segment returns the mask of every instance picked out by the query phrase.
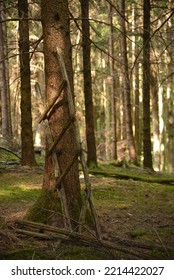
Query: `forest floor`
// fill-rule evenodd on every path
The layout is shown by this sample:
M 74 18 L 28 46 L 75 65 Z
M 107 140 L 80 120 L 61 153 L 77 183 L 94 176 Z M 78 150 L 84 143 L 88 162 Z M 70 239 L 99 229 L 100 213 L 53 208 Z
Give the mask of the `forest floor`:
M 108 249 L 106 245 L 98 248 L 63 242 L 37 239 L 19 234 L 17 230 L 16 220 L 22 219 L 27 211 L 33 204 L 39 195 L 41 190 L 43 173 L 43 168 L 27 169 L 17 166 L 0 167 L 0 255 L 0 259 L 135 259 L 174 259 L 174 177 L 170 177 L 166 174 L 149 172 L 139 168 L 126 167 L 126 168 L 104 164 L 99 169 L 91 171 L 91 181 L 95 205 L 99 217 L 104 238 L 124 250 Z M 84 185 L 83 178 L 81 178 L 82 186 Z M 88 235 L 90 235 L 89 229 L 86 229 Z M 124 251 L 125 247 L 127 252 Z

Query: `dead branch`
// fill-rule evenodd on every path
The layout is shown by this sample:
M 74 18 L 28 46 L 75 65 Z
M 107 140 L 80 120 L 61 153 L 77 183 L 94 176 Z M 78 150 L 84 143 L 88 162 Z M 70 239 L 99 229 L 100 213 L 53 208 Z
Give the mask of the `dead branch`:
M 5 147 L 0 146 L 0 149 L 4 150 L 14 155 L 19 159 L 21 160 L 21 158 L 18 154 L 14 152 L 10 149 Z
M 92 237 L 91 237 L 64 229 L 51 226 L 39 223 L 31 222 L 32 221 L 17 220 L 16 222 L 17 224 L 22 226 L 36 229 L 43 232 L 41 236 L 40 232 L 38 237 L 42 237 L 44 238 L 48 235 L 48 239 L 53 238 L 60 239 L 66 242 L 71 242 L 82 245 L 83 244 L 92 247 L 97 247 L 101 248 L 102 247 L 106 249 L 114 250 L 127 254 L 131 255 L 139 259 L 148 259 L 148 257 L 144 254 L 143 256 L 136 252 L 132 250 L 118 245 L 111 242 L 107 240 L 100 240 L 96 238 Z M 33 232 L 29 230 L 25 231 L 19 230 L 17 228 L 16 232 L 24 233 L 24 234 L 37 237 L 38 233 L 37 232 Z M 56 235 L 50 235 L 50 233 L 56 233 Z M 46 234 L 47 230 L 49 233 Z

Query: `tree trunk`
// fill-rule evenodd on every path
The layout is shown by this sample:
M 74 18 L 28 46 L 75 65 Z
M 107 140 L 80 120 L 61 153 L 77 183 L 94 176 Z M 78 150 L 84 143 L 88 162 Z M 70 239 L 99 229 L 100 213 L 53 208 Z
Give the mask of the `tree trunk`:
M 142 118 L 141 113 L 141 105 L 139 100 L 140 98 L 140 94 L 139 83 L 140 85 L 139 76 L 139 64 L 138 62 L 135 66 L 135 139 L 136 147 L 138 158 L 140 158 L 141 152 L 141 129 L 142 127 L 141 122 Z
M 122 63 L 123 75 L 123 79 L 124 93 L 123 91 L 124 97 L 125 110 L 126 126 L 126 134 L 128 143 L 129 153 L 130 160 L 135 163 L 137 163 L 137 156 L 136 152 L 132 126 L 132 112 L 131 97 L 131 93 L 129 75 L 128 68 L 127 47 L 126 36 L 125 15 L 125 0 L 120 0 L 120 14 L 121 14 L 120 18 L 121 36 L 121 47 Z
M 168 67 L 168 77 L 169 75 L 167 82 L 167 95 L 168 115 L 167 127 L 168 135 L 168 150 L 169 158 L 168 156 L 169 164 L 169 170 L 172 174 L 174 171 L 174 106 L 173 104 L 174 96 L 173 81 L 174 83 L 173 69 L 174 65 L 173 50 L 173 44 L 169 46 L 168 47 L 169 60 Z M 167 34 L 168 40 L 169 42 L 172 37 L 174 24 L 173 16 L 167 23 Z
M 21 88 L 21 131 L 22 153 L 22 165 L 31 166 L 35 166 L 36 164 L 34 152 L 33 136 L 32 127 L 32 123 L 31 100 L 31 94 L 30 73 L 30 69 L 29 46 L 29 21 L 27 20 L 28 16 L 28 4 L 27 0 L 18 0 L 18 12 L 20 20 L 19 23 L 19 42 L 20 62 L 20 66 Z
M 112 13 L 113 13 L 112 9 L 113 9 L 111 4 L 108 4 L 109 10 L 108 14 L 109 22 L 109 29 L 110 27 L 109 34 L 109 52 L 110 56 L 109 59 L 110 77 L 110 91 L 111 95 L 110 98 L 111 102 L 112 126 L 112 158 L 115 160 L 117 160 L 117 132 L 116 113 L 116 89 L 114 67 L 114 59 L 112 58 L 114 55 L 114 49 L 113 30 L 113 26 Z
M 150 118 L 150 7 L 150 0 L 144 0 L 143 5 L 144 16 L 143 17 L 143 143 L 144 163 L 143 161 L 144 167 L 146 167 L 152 169 L 152 162 L 151 143 L 151 139 Z
M 85 107 L 85 116 L 86 130 L 87 152 L 87 162 L 88 166 L 96 166 L 97 164 L 96 143 L 95 139 L 94 126 L 93 102 L 92 89 L 91 65 L 91 56 L 90 35 L 89 16 L 89 0 L 81 0 L 82 25 L 82 36 L 83 58 L 83 63 L 84 85 Z
M 41 0 L 41 12 L 43 31 L 44 48 L 45 70 L 45 88 L 46 100 L 48 104 L 54 98 L 63 79 L 61 69 L 56 54 L 57 46 L 61 50 L 68 76 L 72 92 L 73 92 L 73 82 L 72 61 L 71 50 L 70 33 L 69 18 L 68 1 L 46 0 Z M 53 223 L 53 221 L 60 226 L 63 225 L 63 220 L 62 213 L 60 216 L 61 209 L 60 200 L 56 184 L 52 155 L 48 153 L 48 141 L 47 141 L 44 177 L 42 192 L 41 196 L 35 204 L 28 214 L 28 218 L 35 220 Z M 76 159 L 68 173 L 63 180 L 59 189 L 64 188 L 65 192 L 67 205 L 70 217 L 74 221 L 78 221 L 81 205 L 80 186 L 78 168 L 78 159 Z M 72 122 L 63 137 L 56 146 L 55 149 L 59 165 L 60 173 L 62 173 L 77 154 L 78 145 L 76 139 L 74 122 Z M 57 139 L 68 120 L 70 116 L 67 100 L 67 90 L 65 87 L 49 115 L 49 124 L 52 136 L 54 140 Z M 55 106 L 61 102 L 63 106 L 59 107 Z
M 138 160 L 140 159 L 141 153 L 141 110 L 140 105 L 141 107 L 140 100 L 140 64 L 138 59 L 137 61 L 139 50 L 136 43 L 137 42 L 136 31 L 140 23 L 139 21 L 138 12 L 136 5 L 137 4 L 133 2 L 131 6 L 132 6 L 132 33 L 133 33 L 131 46 L 132 44 L 132 64 L 134 66 L 132 74 L 131 80 L 133 97 L 134 103 L 134 123 L 135 143 Z M 136 65 L 134 65 L 135 61 L 136 61 Z
M 1 22 L 0 23 L 0 83 L 1 103 L 1 107 L 2 127 L 2 136 L 4 140 L 5 140 L 7 145 L 11 143 L 12 137 L 11 121 L 10 100 L 10 95 L 7 75 L 8 71 L 7 66 L 8 68 L 8 64 L 5 59 L 6 59 L 5 54 L 7 53 L 5 49 L 7 47 L 6 40 L 6 36 L 5 31 L 6 33 L 5 23 Z M 3 17 L 4 11 L 4 2 L 0 0 L 0 21 L 4 20 L 4 15 Z
M 160 169 L 160 140 L 159 121 L 159 108 L 158 103 L 159 105 L 158 94 L 158 88 L 157 69 L 157 65 L 153 64 L 151 64 L 150 80 L 151 84 L 151 88 L 152 104 L 152 118 L 153 136 L 153 162 L 154 170 L 159 171 Z

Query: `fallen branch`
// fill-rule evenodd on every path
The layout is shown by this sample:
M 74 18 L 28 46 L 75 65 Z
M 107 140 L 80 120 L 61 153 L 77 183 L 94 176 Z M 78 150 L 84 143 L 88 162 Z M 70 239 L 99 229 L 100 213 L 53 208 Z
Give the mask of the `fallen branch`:
M 19 159 L 21 160 L 21 157 L 19 155 L 8 148 L 0 146 L 0 149 L 4 150 L 14 155 Z
M 49 240 L 49 238 L 57 239 L 60 239 L 66 242 L 72 242 L 78 244 L 80 243 L 80 245 L 84 244 L 91 247 L 103 247 L 106 249 L 115 250 L 126 254 L 131 255 L 139 259 L 148 259 L 148 257 L 144 254 L 143 256 L 138 253 L 134 251 L 115 244 L 109 241 L 104 240 L 100 240 L 97 238 L 91 237 L 74 232 L 64 229 L 51 226 L 39 223 L 31 222 L 32 221 L 17 220 L 16 223 L 25 227 L 35 228 L 36 229 L 40 231 L 42 231 L 42 236 L 39 232 L 39 237 L 43 236 L 44 239 L 47 235 Z M 17 229 L 16 231 L 28 235 L 37 237 L 37 233 L 30 230 L 25 231 Z M 50 236 L 50 233 L 44 233 L 48 231 L 49 232 L 56 233 L 56 235 L 54 235 Z
M 155 183 L 166 184 L 164 183 L 170 184 L 168 183 L 174 184 L 174 177 L 165 177 L 167 178 L 161 177 L 142 177 L 131 174 L 123 174 L 114 172 L 108 172 L 100 170 L 90 170 L 90 174 L 95 175 L 101 175 L 105 177 L 109 177 L 121 179 L 132 179 L 136 181 L 141 181 L 149 183 Z
M 165 247 L 165 249 L 161 246 L 157 244 L 144 243 L 131 240 L 123 239 L 117 236 L 115 236 L 110 238 L 111 242 L 116 242 L 120 244 L 121 245 L 130 247 L 134 247 L 134 248 L 136 247 L 141 249 L 152 250 L 157 250 L 162 252 L 166 252 L 166 250 L 173 253 L 174 251 L 174 249 L 167 247 Z

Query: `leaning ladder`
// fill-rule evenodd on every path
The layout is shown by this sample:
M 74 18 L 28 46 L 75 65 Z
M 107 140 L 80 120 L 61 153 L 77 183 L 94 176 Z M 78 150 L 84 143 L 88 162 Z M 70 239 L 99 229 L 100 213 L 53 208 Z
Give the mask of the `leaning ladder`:
M 84 224 L 87 210 L 89 205 L 90 210 L 94 221 L 96 233 L 97 237 L 101 239 L 101 231 L 99 222 L 97 214 L 94 205 L 93 198 L 91 190 L 91 184 L 89 176 L 88 170 L 85 159 L 84 152 L 82 148 L 78 123 L 76 118 L 75 109 L 70 84 L 67 73 L 61 50 L 58 47 L 56 52 L 59 65 L 61 69 L 63 80 L 56 95 L 40 117 L 39 122 L 40 123 L 44 121 L 46 128 L 49 147 L 48 155 L 52 155 L 53 160 L 55 177 L 56 181 L 56 186 L 59 187 L 75 161 L 78 157 L 81 164 L 84 176 L 85 184 L 85 197 L 83 202 L 79 219 L 79 232 L 81 232 Z M 72 122 L 74 122 L 75 128 L 76 141 L 78 146 L 78 154 L 75 155 L 72 160 L 61 174 L 60 170 L 59 163 L 57 155 L 55 151 L 55 148 Z M 58 137 L 54 141 L 51 131 L 48 120 L 49 116 L 49 112 L 50 112 L 61 93 L 66 86 L 67 90 L 67 102 L 68 104 L 70 117 Z M 58 188 L 60 193 L 61 206 L 64 219 L 64 226 L 70 230 L 72 230 L 70 217 L 67 205 L 65 190 L 63 186 Z

